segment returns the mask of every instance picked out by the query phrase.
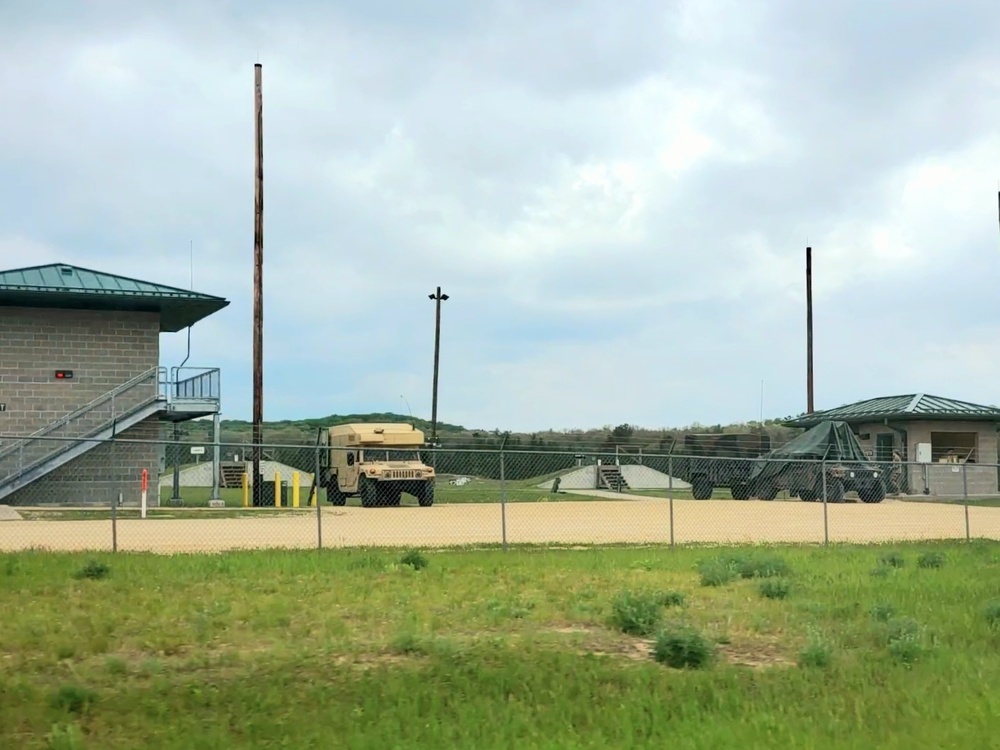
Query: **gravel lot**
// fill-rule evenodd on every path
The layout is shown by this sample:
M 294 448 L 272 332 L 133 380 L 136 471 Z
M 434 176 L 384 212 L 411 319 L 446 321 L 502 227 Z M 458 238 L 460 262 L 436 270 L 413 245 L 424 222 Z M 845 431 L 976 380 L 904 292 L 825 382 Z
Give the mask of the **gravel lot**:
M 419 508 L 412 507 L 377 509 L 323 507 L 322 517 L 323 547 L 361 546 L 452 545 L 502 542 L 501 506 L 497 504 L 459 504 Z M 647 542 L 669 543 L 671 538 L 670 505 L 665 499 L 640 501 L 512 503 L 506 507 L 507 542 L 569 544 Z M 122 519 L 117 522 L 117 543 L 119 551 L 190 552 L 250 548 L 316 548 L 317 520 L 315 513 L 268 517 L 212 518 L 209 510 L 203 519 Z M 823 504 L 797 502 L 673 501 L 673 534 L 675 542 L 822 542 L 824 538 Z M 830 542 L 868 542 L 927 539 L 963 539 L 966 535 L 965 508 L 960 505 L 889 501 L 876 505 L 827 505 Z M 0 551 L 36 548 L 67 551 L 112 549 L 111 520 L 23 520 L 0 522 Z M 969 527 L 972 538 L 1000 539 L 1000 508 L 969 508 Z

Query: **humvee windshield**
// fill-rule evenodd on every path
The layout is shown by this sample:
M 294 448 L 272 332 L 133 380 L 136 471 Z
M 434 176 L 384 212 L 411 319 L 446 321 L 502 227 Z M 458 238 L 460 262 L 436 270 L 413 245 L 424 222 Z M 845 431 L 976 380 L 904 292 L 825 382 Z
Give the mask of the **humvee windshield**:
M 370 462 L 387 461 L 420 461 L 419 451 L 411 449 L 407 450 L 378 448 L 376 449 L 366 448 L 362 450 L 362 461 Z

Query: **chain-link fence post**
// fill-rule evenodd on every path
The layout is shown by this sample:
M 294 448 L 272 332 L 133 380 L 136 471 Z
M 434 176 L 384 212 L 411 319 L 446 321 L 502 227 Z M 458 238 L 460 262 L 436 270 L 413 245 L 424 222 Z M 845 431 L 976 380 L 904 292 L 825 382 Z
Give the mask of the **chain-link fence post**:
M 962 463 L 962 470 L 963 495 L 964 515 L 966 542 L 970 541 L 971 536 L 970 531 L 969 504 L 968 482 L 967 471 L 967 463 Z
M 672 455 L 668 457 L 668 497 L 669 519 L 669 523 L 670 545 L 672 549 L 675 545 L 674 514 L 674 498 L 673 475 L 673 459 Z
M 121 497 L 120 480 L 119 472 L 117 462 L 117 446 L 114 435 L 112 434 L 110 449 L 111 457 L 111 465 L 113 468 L 113 476 L 111 496 L 111 515 L 112 537 L 112 552 L 117 553 L 117 509 L 119 498 Z M 95 448 L 99 449 L 100 445 Z
M 826 461 L 824 458 L 821 463 L 822 484 L 823 506 L 824 545 L 828 546 L 829 542 L 828 519 L 828 485 L 827 476 Z
M 321 551 L 323 547 L 322 536 L 322 517 L 320 491 L 320 447 L 317 445 L 315 449 L 314 460 L 314 467 L 313 490 L 316 506 L 317 534 L 317 549 Z
M 501 519 L 502 549 L 506 552 L 508 548 L 507 538 L 506 517 L 506 509 L 507 493 L 505 471 L 505 459 L 504 448 L 508 437 L 505 435 L 501 443 L 499 451 L 500 476 L 501 492 Z

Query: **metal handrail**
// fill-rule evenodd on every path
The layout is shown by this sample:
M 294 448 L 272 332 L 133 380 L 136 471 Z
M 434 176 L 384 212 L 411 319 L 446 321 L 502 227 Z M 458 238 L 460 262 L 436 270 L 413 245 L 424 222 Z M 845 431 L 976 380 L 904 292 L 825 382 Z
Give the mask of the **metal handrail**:
M 165 372 L 166 368 L 160 367 L 154 367 L 117 386 L 93 400 L 21 439 L 0 450 L 0 457 L 4 457 L 25 444 L 33 440 L 44 436 L 82 416 L 86 415 L 105 403 L 109 401 L 113 402 L 114 398 L 144 382 L 152 376 Z

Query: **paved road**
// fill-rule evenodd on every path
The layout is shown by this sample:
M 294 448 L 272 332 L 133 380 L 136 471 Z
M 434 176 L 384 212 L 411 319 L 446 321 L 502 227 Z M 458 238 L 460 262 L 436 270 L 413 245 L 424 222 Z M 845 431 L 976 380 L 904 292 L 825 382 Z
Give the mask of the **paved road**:
M 672 525 L 667 501 L 645 502 L 580 501 L 508 504 L 505 511 L 508 543 L 571 544 L 639 542 L 669 543 L 672 534 L 676 543 L 701 542 L 822 542 L 824 538 L 823 504 L 806 503 L 674 500 Z M 323 546 L 405 545 L 449 545 L 498 543 L 502 540 L 501 507 L 497 504 L 455 504 L 421 508 L 411 507 L 375 509 L 325 507 L 321 516 Z M 314 514 L 263 517 L 211 518 L 208 510 L 204 519 L 130 519 L 117 521 L 118 550 L 167 553 L 277 547 L 316 548 L 318 523 Z M 869 542 L 899 540 L 966 538 L 964 506 L 955 504 L 887 502 L 876 505 L 827 505 L 829 537 L 832 542 Z M 24 520 L 0 522 L 0 551 L 37 547 L 65 551 L 111 549 L 111 521 L 62 521 Z M 971 537 L 1000 539 L 1000 508 L 969 508 Z

